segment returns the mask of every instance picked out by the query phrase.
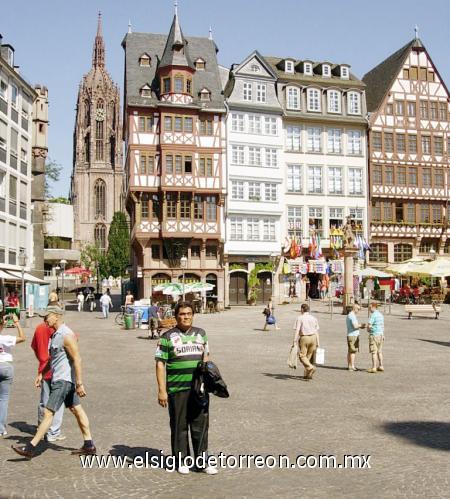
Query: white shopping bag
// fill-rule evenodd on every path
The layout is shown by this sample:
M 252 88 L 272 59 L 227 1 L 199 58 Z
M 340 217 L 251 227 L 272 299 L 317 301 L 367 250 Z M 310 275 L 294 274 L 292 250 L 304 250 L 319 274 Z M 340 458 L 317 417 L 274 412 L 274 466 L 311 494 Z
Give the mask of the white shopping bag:
M 315 361 L 316 365 L 324 365 L 325 359 L 325 350 L 322 348 L 317 348 L 316 350 L 315 357 Z

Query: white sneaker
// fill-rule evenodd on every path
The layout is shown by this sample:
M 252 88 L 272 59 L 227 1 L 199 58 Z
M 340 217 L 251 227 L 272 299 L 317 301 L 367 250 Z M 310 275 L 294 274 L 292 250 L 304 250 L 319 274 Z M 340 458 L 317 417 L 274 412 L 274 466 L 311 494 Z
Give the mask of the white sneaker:
M 190 473 L 190 468 L 187 466 L 181 465 L 183 466 L 179 466 L 177 470 L 179 474 L 186 475 Z
M 6 430 L 2 432 L 0 432 L 0 436 L 4 437 L 8 435 L 8 433 Z
M 62 441 L 66 439 L 66 436 L 62 434 L 54 436 L 48 436 L 47 434 L 46 438 L 47 442 L 53 442 Z
M 218 474 L 218 470 L 217 467 L 213 466 L 207 466 L 207 467 L 202 469 L 201 471 L 206 474 L 209 475 L 213 475 Z

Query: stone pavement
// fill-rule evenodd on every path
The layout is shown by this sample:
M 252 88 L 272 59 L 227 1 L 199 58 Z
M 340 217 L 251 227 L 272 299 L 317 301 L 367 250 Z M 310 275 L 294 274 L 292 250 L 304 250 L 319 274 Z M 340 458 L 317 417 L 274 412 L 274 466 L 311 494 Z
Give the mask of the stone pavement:
M 220 314 L 196 316 L 195 324 L 207 329 L 212 352 L 230 389 L 230 399 L 212 399 L 210 431 L 210 449 L 211 453 L 276 455 L 285 454 L 293 458 L 299 454 L 334 454 L 341 463 L 345 454 L 371 454 L 370 469 L 226 469 L 212 477 L 192 473 L 188 476 L 148 469 L 81 469 L 78 458 L 70 456 L 70 450 L 81 445 L 81 439 L 73 416 L 66 410 L 63 429 L 68 439 L 59 445 L 41 445 L 42 453 L 30 462 L 24 462 L 11 451 L 10 445 L 26 440 L 34 430 L 38 392 L 33 386 L 36 363 L 28 342 L 16 347 L 15 376 L 10 403 L 8 436 L 0 442 L 0 497 L 160 497 L 226 496 L 341 497 L 444 497 L 450 495 L 449 480 L 450 422 L 448 398 L 450 338 L 450 307 L 445 306 L 441 319 L 419 318 L 408 321 L 400 306 L 393 307 L 392 315 L 386 317 L 385 373 L 347 372 L 344 317 L 337 313 L 331 318 L 323 304 L 314 302 L 313 306 L 321 325 L 321 342 L 326 351 L 326 365 L 318 370 L 312 382 L 302 380 L 302 371 L 290 371 L 285 363 L 292 339 L 292 327 L 299 305 L 278 306 L 276 312 L 282 330 L 263 332 L 262 307 L 241 307 Z M 146 331 L 122 331 L 114 323 L 114 317 L 103 321 L 98 313 L 67 312 L 67 323 L 79 334 L 87 396 L 84 402 L 99 453 L 132 456 L 170 450 L 168 412 L 157 405 L 153 355 L 156 342 L 145 339 Z M 368 344 L 365 331 L 357 364 L 361 369 L 369 367 Z M 32 331 L 26 333 L 30 341 Z

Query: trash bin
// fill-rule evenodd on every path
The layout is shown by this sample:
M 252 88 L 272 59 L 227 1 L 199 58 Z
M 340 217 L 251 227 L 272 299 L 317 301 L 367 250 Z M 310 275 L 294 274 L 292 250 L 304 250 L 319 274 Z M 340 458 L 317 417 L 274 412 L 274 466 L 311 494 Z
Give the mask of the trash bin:
M 133 329 L 135 328 L 134 315 L 133 313 L 125 313 L 124 318 L 124 328 L 127 330 Z

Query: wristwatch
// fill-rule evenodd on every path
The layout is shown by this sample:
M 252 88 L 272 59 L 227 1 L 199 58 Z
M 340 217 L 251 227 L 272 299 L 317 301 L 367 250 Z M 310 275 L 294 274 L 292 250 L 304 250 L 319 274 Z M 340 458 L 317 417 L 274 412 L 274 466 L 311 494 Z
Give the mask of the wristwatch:
M 84 385 L 82 384 L 84 383 L 76 383 L 76 388 L 78 388 Z

